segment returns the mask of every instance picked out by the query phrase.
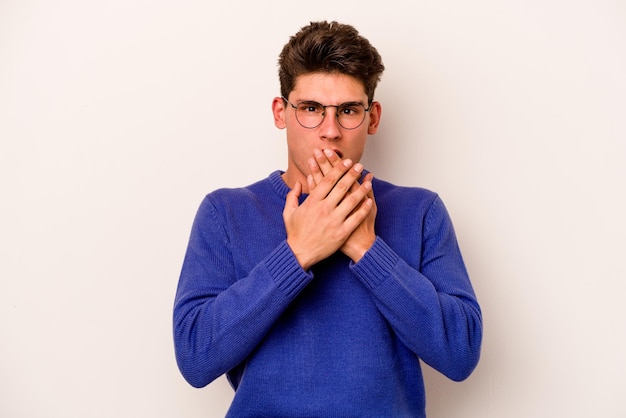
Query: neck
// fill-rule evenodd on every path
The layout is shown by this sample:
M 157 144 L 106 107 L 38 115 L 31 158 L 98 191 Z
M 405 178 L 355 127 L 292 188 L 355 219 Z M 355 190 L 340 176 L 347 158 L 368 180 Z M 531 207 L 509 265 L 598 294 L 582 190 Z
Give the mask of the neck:
M 301 175 L 293 175 L 291 171 L 289 169 L 281 176 L 283 180 L 290 189 L 294 188 L 297 182 L 300 182 L 302 187 L 302 193 L 307 194 L 309 193 L 307 181 L 305 176 Z

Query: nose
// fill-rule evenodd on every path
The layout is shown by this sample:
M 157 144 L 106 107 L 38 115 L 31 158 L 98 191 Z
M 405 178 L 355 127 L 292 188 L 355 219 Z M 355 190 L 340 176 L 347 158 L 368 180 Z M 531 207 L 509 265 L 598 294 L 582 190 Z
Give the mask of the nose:
M 338 122 L 337 115 L 337 109 L 333 107 L 327 107 L 325 110 L 325 116 L 319 128 L 320 138 L 329 141 L 338 141 L 341 137 L 341 128 Z

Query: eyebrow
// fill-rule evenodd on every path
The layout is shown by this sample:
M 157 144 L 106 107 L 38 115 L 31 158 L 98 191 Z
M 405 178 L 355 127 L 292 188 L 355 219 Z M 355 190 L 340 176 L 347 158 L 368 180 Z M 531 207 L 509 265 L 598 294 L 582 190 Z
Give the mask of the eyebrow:
M 335 106 L 352 105 L 357 104 L 366 107 L 366 104 L 359 100 L 353 100 L 340 103 L 336 105 L 329 105 L 323 104 L 320 102 L 313 100 L 300 100 L 295 102 L 296 104 L 301 103 L 312 103 L 319 104 L 323 106 Z

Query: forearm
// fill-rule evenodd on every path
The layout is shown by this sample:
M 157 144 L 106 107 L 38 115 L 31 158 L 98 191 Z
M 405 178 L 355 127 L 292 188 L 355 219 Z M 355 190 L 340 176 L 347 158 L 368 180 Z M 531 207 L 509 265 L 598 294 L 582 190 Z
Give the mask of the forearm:
M 195 277 L 191 274 L 186 276 L 187 272 L 198 271 L 197 267 L 190 266 L 183 268 L 174 311 L 174 335 L 176 356 L 181 372 L 191 385 L 198 387 L 204 386 L 242 362 L 262 339 L 279 316 L 304 286 L 311 280 L 311 276 L 301 269 L 287 245 L 283 242 L 251 271 L 247 277 L 238 280 L 225 288 L 226 282 L 217 268 L 213 277 Z M 211 275 L 210 267 L 205 274 Z
M 403 343 L 424 361 L 450 378 L 456 380 L 461 380 L 467 377 L 475 367 L 479 359 L 482 336 L 482 321 L 480 309 L 463 268 L 450 267 L 444 271 L 435 271 L 421 272 L 410 266 L 393 252 L 380 238 L 359 263 L 353 265 L 353 271 L 371 291 L 378 308 L 388 321 Z M 445 282 L 445 287 L 438 285 Z

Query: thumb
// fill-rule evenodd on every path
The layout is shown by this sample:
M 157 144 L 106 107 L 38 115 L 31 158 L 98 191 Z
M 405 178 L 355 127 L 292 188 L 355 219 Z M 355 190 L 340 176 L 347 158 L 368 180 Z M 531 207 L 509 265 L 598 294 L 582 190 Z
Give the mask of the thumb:
M 285 202 L 285 206 L 284 211 L 285 213 L 290 212 L 297 208 L 299 205 L 299 198 L 302 192 L 302 185 L 298 180 L 295 184 L 293 189 L 289 191 L 286 197 Z

